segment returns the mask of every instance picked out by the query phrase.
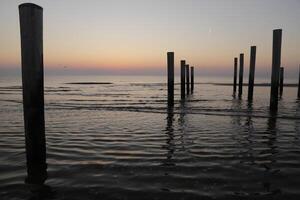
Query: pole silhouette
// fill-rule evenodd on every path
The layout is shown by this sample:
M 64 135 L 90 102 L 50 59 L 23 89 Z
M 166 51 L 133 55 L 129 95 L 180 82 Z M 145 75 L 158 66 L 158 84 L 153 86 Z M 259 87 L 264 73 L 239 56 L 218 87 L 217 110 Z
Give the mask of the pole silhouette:
M 184 100 L 185 98 L 185 60 L 181 60 L 181 99 Z
M 238 59 L 236 56 L 234 59 L 234 73 L 233 88 L 233 94 L 235 95 L 236 94 L 237 82 L 237 73 L 238 63 Z
M 256 54 L 256 46 L 251 46 L 250 55 L 250 65 L 249 74 L 248 91 L 248 101 L 252 101 L 253 99 L 254 80 L 255 76 L 255 70 Z
M 167 52 L 167 64 L 168 80 L 168 107 L 173 106 L 174 104 L 174 52 Z
M 27 165 L 27 177 L 25 182 L 32 184 L 43 184 L 47 177 L 47 173 L 45 135 L 44 104 L 44 89 L 43 66 L 43 9 L 37 5 L 29 3 L 19 5 L 19 9 L 21 41 L 22 78 L 23 98 L 24 123 L 25 125 L 25 141 Z
M 279 92 L 281 98 L 283 94 L 283 90 L 284 78 L 284 69 L 282 66 L 280 69 L 280 83 Z
M 195 93 L 194 92 L 194 68 L 192 65 L 191 70 L 191 94 Z
M 243 79 L 244 63 L 244 55 L 242 52 L 240 55 L 240 62 L 239 77 L 239 88 L 238 95 L 240 99 L 242 97 L 243 87 Z
M 300 98 L 300 66 L 299 64 L 299 69 L 298 82 L 298 96 L 297 94 L 299 100 Z
M 276 112 L 278 108 L 278 93 L 279 77 L 279 73 L 281 62 L 281 52 L 282 34 L 282 30 L 280 29 L 275 29 L 277 30 L 273 30 L 273 42 L 272 61 L 272 67 L 271 86 L 270 105 L 270 110 Z
M 189 70 L 189 66 L 187 63 L 186 68 L 186 74 L 185 72 L 186 76 L 186 81 L 187 95 L 191 94 L 190 93 L 190 75 Z

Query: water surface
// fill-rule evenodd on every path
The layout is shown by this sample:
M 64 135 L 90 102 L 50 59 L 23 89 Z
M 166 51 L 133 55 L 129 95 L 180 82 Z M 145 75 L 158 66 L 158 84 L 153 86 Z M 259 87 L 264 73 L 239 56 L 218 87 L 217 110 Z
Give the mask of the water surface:
M 284 95 L 279 104 L 279 110 L 276 116 L 270 114 L 268 110 L 270 87 L 255 87 L 253 104 L 247 103 L 247 87 L 244 87 L 243 100 L 232 98 L 232 87 L 209 84 L 195 84 L 195 93 L 187 98 L 185 102 L 180 102 L 179 84 L 175 84 L 175 107 L 167 110 L 165 77 L 133 77 L 123 76 L 119 77 L 89 76 L 51 76 L 45 78 L 45 109 L 46 125 L 48 178 L 45 184 L 50 187 L 39 193 L 31 190 L 24 182 L 26 175 L 22 97 L 19 77 L 0 77 L 0 135 L 0 199 L 29 199 L 43 194 L 49 199 L 198 199 L 298 199 L 300 195 L 300 144 L 299 140 L 300 128 L 300 103 L 296 99 L 297 88 L 291 87 L 284 88 Z M 196 83 L 218 83 L 231 82 L 231 79 L 202 78 L 197 76 Z M 79 82 L 99 82 L 112 84 L 68 84 Z

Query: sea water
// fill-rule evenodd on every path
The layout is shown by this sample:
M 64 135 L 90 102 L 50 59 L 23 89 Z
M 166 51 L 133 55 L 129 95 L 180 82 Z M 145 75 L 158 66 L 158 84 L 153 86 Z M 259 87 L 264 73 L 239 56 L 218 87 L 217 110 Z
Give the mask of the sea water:
M 231 78 L 196 77 L 195 92 L 184 101 L 180 101 L 180 91 L 179 76 L 175 81 L 175 104 L 173 108 L 167 108 L 167 94 L 166 77 L 162 76 L 45 76 L 45 112 L 48 178 L 45 183 L 49 190 L 37 194 L 24 183 L 26 175 L 26 161 L 21 81 L 20 76 L 0 76 L 0 199 L 28 199 L 32 198 L 61 199 L 222 199 L 279 199 L 300 198 L 300 102 L 296 99 L 297 87 L 285 87 L 283 96 L 279 101 L 277 116 L 271 115 L 269 109 L 270 87 L 254 87 L 254 99 L 252 103 L 247 102 L 247 87 L 245 86 L 242 100 L 232 97 L 232 86 L 215 85 L 211 83 L 232 83 Z M 105 83 L 107 84 L 94 84 L 90 82 Z

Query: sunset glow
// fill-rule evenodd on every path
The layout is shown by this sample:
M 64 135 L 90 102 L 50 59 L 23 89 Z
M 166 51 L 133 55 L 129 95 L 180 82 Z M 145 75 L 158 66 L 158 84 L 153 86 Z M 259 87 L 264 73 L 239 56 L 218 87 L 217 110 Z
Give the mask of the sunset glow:
M 31 2 L 41 5 L 44 9 L 44 53 L 45 67 L 49 69 L 61 69 L 65 67 L 76 69 L 131 70 L 165 70 L 166 61 L 165 57 L 167 51 L 174 51 L 177 68 L 181 59 L 185 59 L 198 68 L 211 73 L 221 70 L 231 72 L 233 63 L 233 57 L 238 56 L 241 52 L 245 53 L 245 65 L 249 66 L 249 51 L 251 45 L 257 45 L 257 72 L 267 72 L 271 65 L 272 30 L 276 28 L 283 28 L 282 65 L 287 68 L 287 75 L 293 75 L 300 61 L 300 54 L 299 50 L 300 42 L 299 34 L 300 26 L 295 25 L 300 17 L 298 10 L 300 2 L 295 0 L 290 0 L 288 4 L 273 0 L 265 1 L 198 1 L 194 0 L 184 1 L 133 1 L 129 4 L 124 1 L 94 1 L 70 1 L 66 0 L 58 1 L 50 1 L 36 0 Z M 7 69 L 20 68 L 20 38 L 17 6 L 25 1 L 1 0 L 0 5 L 0 23 L 2 32 L 0 54 L 0 69 Z M 274 13 L 285 13 L 279 16 Z

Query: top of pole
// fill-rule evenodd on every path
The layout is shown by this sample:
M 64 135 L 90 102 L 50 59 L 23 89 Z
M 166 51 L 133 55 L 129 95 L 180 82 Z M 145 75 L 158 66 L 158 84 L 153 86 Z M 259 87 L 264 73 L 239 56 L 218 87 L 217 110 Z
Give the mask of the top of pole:
M 22 7 L 27 7 L 41 9 L 41 10 L 44 9 L 40 6 L 32 3 L 24 3 L 19 5 L 19 9 L 24 8 Z

